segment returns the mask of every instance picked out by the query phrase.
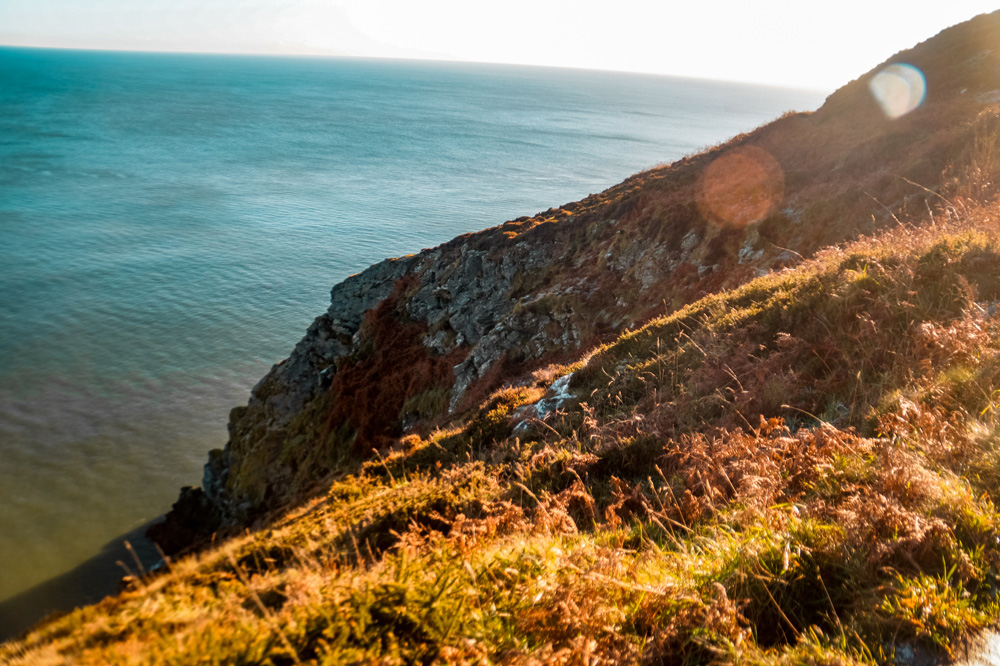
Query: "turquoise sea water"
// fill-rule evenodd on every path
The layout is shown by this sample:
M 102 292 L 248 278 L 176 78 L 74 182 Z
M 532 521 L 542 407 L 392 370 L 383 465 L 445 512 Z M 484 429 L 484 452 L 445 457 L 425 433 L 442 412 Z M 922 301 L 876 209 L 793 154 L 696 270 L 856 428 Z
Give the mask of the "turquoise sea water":
M 250 387 L 294 346 L 311 320 L 326 309 L 330 286 L 369 264 L 601 191 L 636 171 L 697 151 L 791 110 L 810 110 L 822 103 L 823 93 L 638 75 L 495 66 L 337 59 L 88 52 L 0 48 L 0 601 L 74 567 L 110 540 L 166 511 L 181 485 L 198 484 L 208 449 L 224 445 L 229 408 L 245 403 Z

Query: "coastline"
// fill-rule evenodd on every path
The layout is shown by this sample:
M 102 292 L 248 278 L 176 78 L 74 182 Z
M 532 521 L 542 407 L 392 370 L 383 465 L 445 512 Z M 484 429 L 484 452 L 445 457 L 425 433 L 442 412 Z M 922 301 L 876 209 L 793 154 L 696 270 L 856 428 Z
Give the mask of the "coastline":
M 185 487 L 169 518 L 196 534 L 207 520 L 233 532 L 195 557 L 178 558 L 149 584 L 127 579 L 123 593 L 43 624 L 0 649 L 0 662 L 186 665 L 195 659 L 217 663 L 592 663 L 922 664 L 995 662 L 991 629 L 1000 625 L 996 580 L 1000 580 L 1000 426 L 996 396 L 1000 395 L 1000 275 L 1000 162 L 980 147 L 1000 145 L 1000 66 L 985 67 L 972 46 L 981 32 L 1000 40 L 1000 11 L 897 55 L 922 70 L 935 95 L 904 116 L 890 117 L 872 100 L 867 75 L 838 90 L 816 113 L 791 113 L 702 153 L 633 176 L 601 193 L 372 266 L 332 287 L 330 307 L 314 321 L 294 350 L 255 386 L 246 405 L 230 411 L 229 442 L 210 452 L 201 489 Z M 106 547 L 106 562 L 128 550 L 117 539 Z M 52 605 L 47 589 L 37 589 L 34 602 Z
M 29 117 L 40 132 L 16 129 L 0 161 L 9 169 L 3 216 L 13 215 L 0 255 L 6 313 L 0 331 L 0 482 L 7 506 L 0 516 L 2 582 L 0 600 L 76 566 L 129 527 L 169 509 L 180 487 L 200 482 L 207 451 L 225 445 L 227 417 L 273 364 L 287 356 L 317 313 L 328 307 L 330 286 L 386 257 L 401 255 L 596 191 L 647 166 L 681 157 L 794 108 L 815 108 L 823 96 L 696 82 L 581 72 L 568 78 L 558 72 L 471 66 L 449 67 L 258 58 L 238 60 L 240 76 L 234 78 L 232 58 L 6 50 L 0 54 L 11 117 Z M 63 102 L 49 113 L 37 103 L 37 90 L 65 86 Z
M 148 571 L 162 562 L 154 544 L 144 536 L 150 525 L 162 521 L 163 516 L 159 516 L 106 543 L 97 554 L 68 571 L 47 580 L 31 588 L 0 601 L 0 642 L 12 639 L 36 625 L 49 616 L 59 616 L 79 607 L 96 603 L 109 596 L 116 594 L 120 582 L 126 573 L 119 561 L 132 571 L 137 568 L 133 556 L 124 545 L 126 541 L 131 544 L 144 569 Z

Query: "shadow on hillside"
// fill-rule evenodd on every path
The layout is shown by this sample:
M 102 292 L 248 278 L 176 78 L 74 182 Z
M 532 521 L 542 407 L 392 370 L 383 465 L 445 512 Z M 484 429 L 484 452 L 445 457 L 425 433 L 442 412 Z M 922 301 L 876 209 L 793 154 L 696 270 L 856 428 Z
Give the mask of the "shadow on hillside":
M 116 563 L 120 561 L 133 571 L 137 568 L 133 558 L 124 545 L 125 540 L 131 544 L 147 571 L 160 560 L 154 545 L 143 536 L 151 523 L 158 521 L 163 517 L 158 518 L 114 539 L 106 544 L 98 554 L 69 571 L 42 583 L 30 589 L 0 602 L 0 641 L 13 638 L 50 614 L 69 611 L 80 606 L 95 603 L 116 592 L 118 584 L 126 572 Z

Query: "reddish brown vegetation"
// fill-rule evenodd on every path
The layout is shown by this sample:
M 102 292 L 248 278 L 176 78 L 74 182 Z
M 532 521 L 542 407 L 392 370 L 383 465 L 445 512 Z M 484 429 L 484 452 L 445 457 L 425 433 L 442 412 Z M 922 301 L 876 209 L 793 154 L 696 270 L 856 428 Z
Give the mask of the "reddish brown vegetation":
M 402 433 L 400 413 L 407 398 L 435 389 L 449 389 L 454 382 L 453 368 L 467 355 L 467 348 L 457 348 L 447 355 L 435 355 L 421 342 L 428 326 L 408 319 L 400 306 L 401 295 L 414 286 L 415 278 L 400 280 L 392 294 L 377 307 L 366 314 L 360 333 L 363 339 L 361 351 L 349 360 L 342 361 L 329 389 L 332 398 L 326 420 L 326 434 L 347 425 L 354 432 L 352 450 L 358 454 L 366 454 L 373 448 L 383 447 Z

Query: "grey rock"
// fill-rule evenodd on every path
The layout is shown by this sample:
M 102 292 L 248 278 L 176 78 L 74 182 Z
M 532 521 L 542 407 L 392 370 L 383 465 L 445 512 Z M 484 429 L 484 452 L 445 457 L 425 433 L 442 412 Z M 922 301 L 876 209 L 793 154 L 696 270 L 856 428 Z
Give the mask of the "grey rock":
M 287 451 L 332 444 L 317 441 L 304 424 L 317 417 L 309 410 L 330 408 L 322 400 L 335 380 L 340 361 L 358 353 L 366 342 L 362 326 L 365 315 L 400 287 L 400 315 L 427 328 L 420 340 L 431 355 L 443 356 L 461 351 L 465 357 L 454 366 L 449 411 L 462 409 L 469 390 L 503 360 L 528 363 L 574 349 L 602 334 L 634 324 L 637 311 L 660 311 L 669 298 L 674 270 L 696 253 L 711 230 L 689 231 L 676 248 L 667 246 L 668 241 L 622 243 L 616 220 L 594 218 L 591 223 L 578 220 L 541 224 L 520 234 L 510 234 L 501 227 L 463 236 L 443 245 L 406 257 L 382 261 L 332 287 L 329 309 L 312 323 L 287 359 L 277 364 L 253 389 L 247 406 L 233 411 L 226 448 L 212 453 L 204 471 L 203 488 L 225 525 L 243 523 L 255 513 L 280 503 L 295 493 L 295 484 L 309 475 Z M 606 255 L 614 279 L 606 280 L 597 275 L 598 258 Z M 718 264 L 698 267 L 699 277 L 721 269 Z M 321 452 L 320 458 L 334 459 L 337 452 Z M 535 408 L 547 411 L 550 404 L 543 402 Z

